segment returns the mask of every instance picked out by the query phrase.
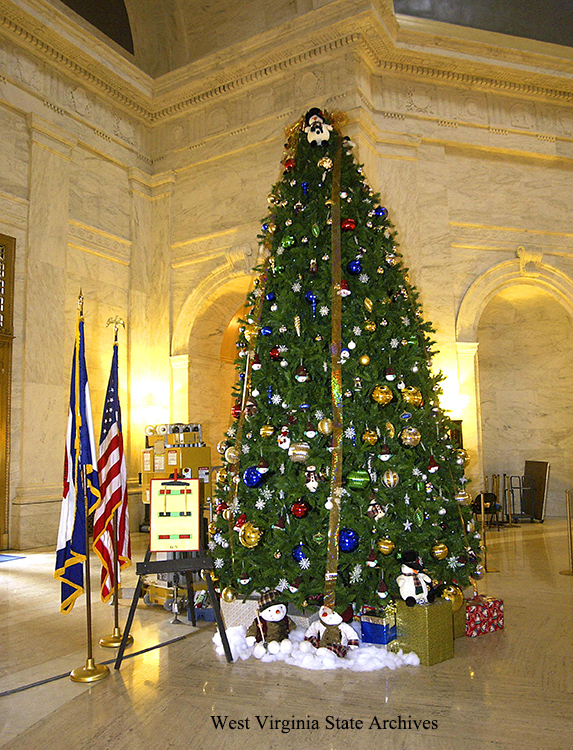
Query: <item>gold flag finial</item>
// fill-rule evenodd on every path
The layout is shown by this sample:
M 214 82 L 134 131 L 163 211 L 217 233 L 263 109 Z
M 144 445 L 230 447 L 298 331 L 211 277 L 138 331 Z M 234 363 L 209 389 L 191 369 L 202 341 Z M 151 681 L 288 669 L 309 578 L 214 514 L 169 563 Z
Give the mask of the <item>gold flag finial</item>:
M 117 342 L 118 340 L 118 330 L 121 325 L 125 330 L 125 323 L 122 318 L 116 315 L 116 316 L 108 318 L 106 323 L 106 327 L 113 325 L 114 337 L 114 341 Z
M 81 287 L 79 291 L 78 302 L 78 311 L 80 316 L 83 317 L 83 302 L 84 300 L 82 288 Z

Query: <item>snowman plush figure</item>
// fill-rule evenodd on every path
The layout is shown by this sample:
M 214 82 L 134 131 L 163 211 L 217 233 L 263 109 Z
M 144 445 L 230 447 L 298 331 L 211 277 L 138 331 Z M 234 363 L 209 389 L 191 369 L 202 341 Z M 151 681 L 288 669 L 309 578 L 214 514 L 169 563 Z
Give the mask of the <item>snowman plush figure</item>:
M 308 142 L 312 145 L 321 146 L 327 143 L 330 138 L 330 134 L 333 129 L 332 126 L 325 122 L 323 115 L 320 109 L 316 108 L 312 108 L 305 114 L 305 123 L 304 132 L 306 133 Z
M 288 633 L 296 628 L 295 624 L 287 615 L 287 605 L 279 601 L 279 595 L 277 591 L 272 590 L 261 594 L 259 601 L 257 616 L 247 631 L 246 640 L 248 646 L 254 646 L 253 655 L 257 658 L 261 658 L 267 651 L 272 654 L 283 653 L 289 653 L 292 649 L 292 644 L 288 638 Z
M 344 622 L 342 616 L 329 607 L 321 606 L 319 610 L 319 619 L 310 625 L 305 634 L 305 639 L 316 648 L 325 648 L 331 651 L 338 657 L 345 657 L 349 649 L 358 648 L 359 642 L 356 633 L 350 625 Z
M 402 553 L 402 560 L 401 573 L 396 579 L 401 595 L 407 606 L 412 607 L 418 604 L 425 604 L 433 602 L 435 598 L 434 592 L 431 586 L 431 578 L 426 574 L 422 572 L 423 568 L 423 564 L 417 553 L 411 549 Z

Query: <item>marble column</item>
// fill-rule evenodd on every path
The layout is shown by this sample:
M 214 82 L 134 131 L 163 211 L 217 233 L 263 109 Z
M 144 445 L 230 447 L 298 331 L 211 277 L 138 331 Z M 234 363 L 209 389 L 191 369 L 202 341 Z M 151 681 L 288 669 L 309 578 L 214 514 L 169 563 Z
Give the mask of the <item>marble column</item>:
M 66 408 L 68 385 L 64 373 L 69 372 L 72 354 L 69 344 L 66 313 L 66 263 L 68 230 L 69 172 L 75 141 L 70 134 L 35 114 L 29 114 L 28 119 L 30 158 L 29 181 L 28 237 L 26 265 L 21 444 L 19 472 L 20 481 L 12 506 L 11 545 L 19 549 L 54 543 L 57 536 L 62 487 L 62 466 L 67 414 Z
M 130 329 L 129 335 L 130 363 L 130 440 L 129 449 L 131 474 L 140 471 L 140 452 L 144 445 L 144 431 L 146 424 L 168 423 L 171 415 L 170 318 L 171 205 L 175 175 L 171 173 L 155 176 L 148 175 L 137 169 L 131 169 L 129 175 L 132 204 L 131 234 Z
M 471 479 L 472 483 L 469 488 L 470 494 L 475 495 L 483 489 L 484 476 L 483 471 L 483 453 L 478 360 L 478 342 L 457 342 L 459 392 L 461 396 L 469 396 L 469 402 L 463 410 L 463 435 L 464 447 L 470 454 L 471 459 L 465 474 Z
M 189 355 L 184 354 L 182 355 L 175 355 L 170 357 L 171 369 L 171 420 L 174 422 L 187 422 L 189 418 Z

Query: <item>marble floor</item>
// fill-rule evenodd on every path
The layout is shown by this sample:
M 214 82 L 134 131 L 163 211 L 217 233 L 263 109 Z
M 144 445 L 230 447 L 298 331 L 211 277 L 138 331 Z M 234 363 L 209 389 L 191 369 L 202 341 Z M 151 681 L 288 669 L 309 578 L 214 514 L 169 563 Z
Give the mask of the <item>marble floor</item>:
M 170 625 L 170 614 L 158 606 L 139 605 L 133 627 L 134 651 L 185 635 L 181 640 L 124 661 L 121 671 L 91 686 L 72 683 L 67 677 L 0 697 L 0 747 L 6 750 L 136 750 L 159 747 L 186 750 L 225 750 L 246 745 L 252 750 L 343 750 L 350 746 L 362 750 L 461 750 L 479 748 L 567 750 L 573 747 L 573 577 L 558 573 L 569 566 L 565 520 L 549 519 L 542 523 L 490 532 L 488 566 L 500 570 L 486 575 L 479 592 L 502 597 L 505 604 L 505 630 L 473 639 L 456 639 L 454 659 L 431 667 L 407 667 L 391 672 L 310 672 L 283 664 L 267 665 L 251 660 L 230 665 L 215 655 L 211 642 L 214 626 Z M 68 616 L 59 613 L 58 586 L 52 577 L 54 551 L 45 549 L 23 552 L 24 559 L 0 563 L 0 694 L 66 672 L 85 663 L 85 613 L 83 602 Z M 99 603 L 94 594 L 94 634 L 96 639 L 112 631 L 112 608 Z M 286 731 L 273 720 L 287 720 L 304 719 L 306 727 Z M 235 727 L 215 728 L 213 715 L 238 721 Z M 115 652 L 95 646 L 96 662 L 113 658 Z M 136 559 L 142 559 L 145 539 L 135 536 Z M 256 717 L 271 717 L 261 729 Z M 134 569 L 123 585 L 133 585 Z M 121 607 L 122 618 L 127 614 L 127 600 Z M 389 721 L 403 721 L 392 729 Z

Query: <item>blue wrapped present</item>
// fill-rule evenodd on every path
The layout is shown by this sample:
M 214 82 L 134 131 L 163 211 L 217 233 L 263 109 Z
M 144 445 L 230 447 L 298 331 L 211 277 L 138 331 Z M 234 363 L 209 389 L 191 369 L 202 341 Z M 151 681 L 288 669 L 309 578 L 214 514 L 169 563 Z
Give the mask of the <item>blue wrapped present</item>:
M 387 644 L 396 639 L 397 636 L 395 616 L 387 617 L 380 617 L 365 615 L 361 615 L 360 619 L 361 623 L 362 639 L 362 643 L 383 644 Z

